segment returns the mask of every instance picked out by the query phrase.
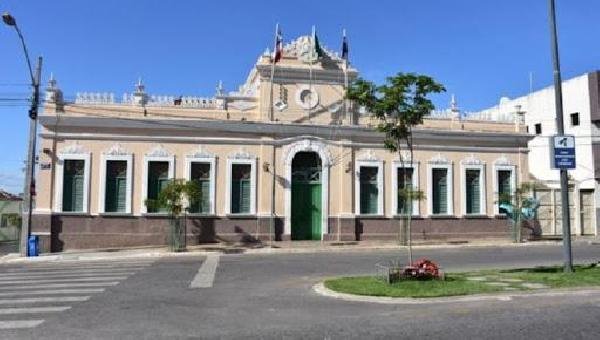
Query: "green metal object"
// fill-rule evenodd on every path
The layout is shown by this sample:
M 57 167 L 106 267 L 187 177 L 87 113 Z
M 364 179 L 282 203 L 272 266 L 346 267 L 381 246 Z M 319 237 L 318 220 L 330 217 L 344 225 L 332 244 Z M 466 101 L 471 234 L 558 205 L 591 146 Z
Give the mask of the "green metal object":
M 295 170 L 292 181 L 292 212 L 291 216 L 292 240 L 321 240 L 321 219 L 322 213 L 321 209 L 322 199 L 322 185 L 320 179 L 320 170 L 309 168 L 310 169 Z

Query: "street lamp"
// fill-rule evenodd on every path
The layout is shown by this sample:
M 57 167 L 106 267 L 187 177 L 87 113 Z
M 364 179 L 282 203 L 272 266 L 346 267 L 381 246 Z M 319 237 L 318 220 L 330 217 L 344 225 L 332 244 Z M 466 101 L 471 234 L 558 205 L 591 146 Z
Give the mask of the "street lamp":
M 30 124 L 29 129 L 28 148 L 27 167 L 24 186 L 24 198 L 20 250 L 21 256 L 28 256 L 27 245 L 31 228 L 31 221 L 33 205 L 33 200 L 32 198 L 35 194 L 35 159 L 36 147 L 37 119 L 40 95 L 39 90 L 41 74 L 42 61 L 42 57 L 38 57 L 36 69 L 34 75 L 25 41 L 14 17 L 7 12 L 2 15 L 2 20 L 7 26 L 14 27 L 18 35 L 22 45 L 28 68 L 31 79 L 32 91 L 32 98 L 29 112 Z

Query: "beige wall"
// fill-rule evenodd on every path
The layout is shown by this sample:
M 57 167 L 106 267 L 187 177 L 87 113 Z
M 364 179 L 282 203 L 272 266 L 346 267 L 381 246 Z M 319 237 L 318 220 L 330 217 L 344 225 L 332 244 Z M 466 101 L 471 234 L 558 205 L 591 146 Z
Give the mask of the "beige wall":
M 284 160 L 287 155 L 288 144 L 273 146 L 271 137 L 264 137 L 261 141 L 262 145 L 218 144 L 203 144 L 202 150 L 216 155 L 216 215 L 224 215 L 227 196 L 226 189 L 227 157 L 235 152 L 244 151 L 256 156 L 257 196 L 256 211 L 258 215 L 269 215 L 271 208 L 271 165 L 267 173 L 263 168 L 263 162 L 273 163 L 273 147 L 276 152 L 276 169 L 277 177 L 275 205 L 277 215 L 281 216 L 285 214 L 285 198 L 282 183 L 285 179 L 286 170 Z M 332 161 L 329 174 L 329 216 L 345 216 L 354 214 L 354 172 L 358 170 L 353 168 L 356 157 L 371 149 L 373 156 L 383 161 L 384 169 L 384 212 L 386 216 L 393 216 L 393 210 L 391 204 L 392 172 L 391 164 L 398 156 L 383 149 L 352 146 L 349 141 L 325 141 L 323 143 L 331 155 Z M 461 216 L 461 203 L 460 161 L 471 156 L 484 162 L 486 171 L 486 214 L 490 216 L 494 215 L 493 163 L 503 155 L 517 168 L 517 181 L 527 180 L 526 153 L 517 153 L 515 149 L 506 152 L 490 151 L 469 153 L 459 150 L 446 150 L 440 151 L 419 149 L 415 153 L 416 160 L 419 164 L 419 186 L 426 194 L 428 162 L 439 154 L 451 161 L 453 169 L 453 181 L 454 215 Z M 55 155 L 67 146 L 77 143 L 91 155 L 89 199 L 89 210 L 91 214 L 97 214 L 99 201 L 101 155 L 114 145 L 116 141 L 100 141 L 80 140 L 58 141 L 55 148 L 51 139 L 43 139 L 41 147 L 52 150 L 49 154 L 40 153 L 40 163 L 52 162 L 51 170 L 40 170 L 38 174 L 38 186 L 37 209 L 39 213 L 54 211 L 54 203 L 55 191 L 53 187 L 56 168 Z M 122 142 L 118 142 L 124 149 L 133 154 L 132 210 L 134 215 L 139 215 L 142 202 L 144 155 L 159 144 L 143 142 Z M 163 143 L 163 147 L 175 156 L 175 177 L 185 178 L 185 156 L 198 150 L 199 145 L 191 143 Z M 427 200 L 420 203 L 420 215 L 427 215 Z

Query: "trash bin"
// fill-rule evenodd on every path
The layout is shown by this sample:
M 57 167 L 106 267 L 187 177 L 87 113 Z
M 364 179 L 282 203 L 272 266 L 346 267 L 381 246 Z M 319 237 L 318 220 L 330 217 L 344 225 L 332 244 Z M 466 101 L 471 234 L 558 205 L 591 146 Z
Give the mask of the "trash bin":
M 39 239 L 38 235 L 30 235 L 28 241 L 28 256 L 38 256 L 39 254 Z

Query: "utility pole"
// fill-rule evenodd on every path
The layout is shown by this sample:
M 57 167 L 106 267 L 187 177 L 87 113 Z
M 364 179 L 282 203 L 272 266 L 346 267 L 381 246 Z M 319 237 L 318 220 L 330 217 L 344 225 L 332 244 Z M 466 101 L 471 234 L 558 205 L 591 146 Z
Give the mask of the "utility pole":
M 33 85 L 32 83 L 33 90 L 31 106 L 29 112 L 29 125 L 28 148 L 27 166 L 24 189 L 24 198 L 21 237 L 20 252 L 21 256 L 28 256 L 28 241 L 31 230 L 32 213 L 33 209 L 33 203 L 36 189 L 35 180 L 36 153 L 37 133 L 37 119 L 40 97 L 39 88 L 41 79 L 42 57 L 38 58 Z
M 549 17 L 551 36 L 551 48 L 553 67 L 556 117 L 557 131 L 559 137 L 564 135 L 563 111 L 562 94 L 562 83 L 560 69 L 556 23 L 555 4 L 555 0 L 549 0 Z M 568 193 L 568 174 L 566 169 L 560 169 L 561 197 L 562 219 L 563 248 L 564 254 L 564 272 L 573 272 L 571 242 L 570 221 Z
M 28 252 L 27 248 L 29 236 L 31 229 L 31 224 L 33 205 L 33 196 L 35 196 L 35 176 L 36 154 L 37 120 L 40 97 L 39 88 L 41 79 L 42 61 L 42 57 L 38 57 L 35 74 L 33 72 L 29 55 L 23 36 L 18 26 L 15 18 L 7 12 L 2 15 L 2 20 L 7 26 L 14 27 L 18 35 L 21 42 L 31 79 L 32 91 L 32 96 L 29 114 L 30 122 L 29 129 L 27 165 L 23 194 L 24 198 L 22 213 L 22 222 L 20 246 L 20 252 L 21 256 L 27 256 Z

